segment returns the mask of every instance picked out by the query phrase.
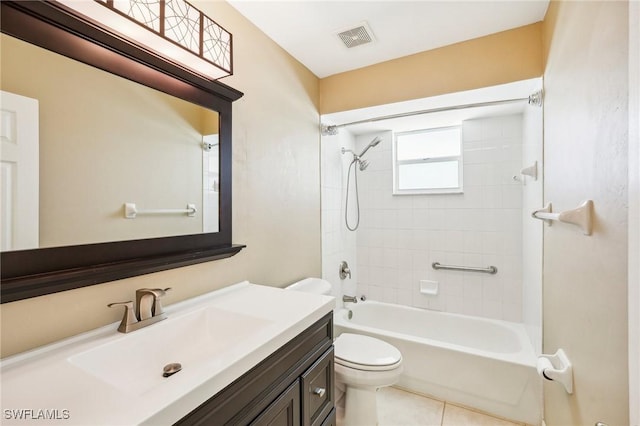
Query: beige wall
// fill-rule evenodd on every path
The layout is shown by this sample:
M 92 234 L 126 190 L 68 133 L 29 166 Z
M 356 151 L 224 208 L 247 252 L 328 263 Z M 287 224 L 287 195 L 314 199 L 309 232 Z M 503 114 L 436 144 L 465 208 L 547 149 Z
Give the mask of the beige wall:
M 427 97 L 490 86 L 538 77 L 542 74 L 541 22 L 522 27 L 397 59 L 324 78 L 320 82 L 321 103 L 320 112 L 324 114 Z
M 574 366 L 574 395 L 569 395 L 557 383 L 545 382 L 545 417 L 548 425 L 592 425 L 599 421 L 612 425 L 628 425 L 627 312 L 627 172 L 628 113 L 627 106 L 628 2 L 551 2 L 544 28 L 546 59 L 544 78 L 545 202 L 552 202 L 556 211 L 573 208 L 586 198 L 594 201 L 596 218 L 593 236 L 585 237 L 574 226 L 560 224 L 544 228 L 544 344 L 544 353 L 552 353 L 563 347 Z
M 234 104 L 234 178 L 233 183 L 234 209 L 233 242 L 247 244 L 247 248 L 233 258 L 173 270 L 1 305 L 1 333 L 3 357 L 76 334 L 120 319 L 121 312 L 108 309 L 106 303 L 131 299 L 136 288 L 152 286 L 171 286 L 175 290 L 166 297 L 168 304 L 246 279 L 270 285 L 280 286 L 306 276 L 320 276 L 320 199 L 318 109 L 318 79 L 224 2 L 197 2 L 204 12 L 213 17 L 234 35 L 234 55 L 235 75 L 222 81 L 247 94 Z

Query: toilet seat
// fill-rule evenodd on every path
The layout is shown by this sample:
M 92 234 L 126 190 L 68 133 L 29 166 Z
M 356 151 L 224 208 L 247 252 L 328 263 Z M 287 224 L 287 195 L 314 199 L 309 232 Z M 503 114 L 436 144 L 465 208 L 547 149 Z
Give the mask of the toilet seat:
M 366 371 L 386 371 L 395 369 L 401 364 L 402 360 L 401 354 L 397 348 L 381 340 L 371 337 L 357 334 L 343 333 L 334 341 L 335 355 L 335 362 L 346 367 Z

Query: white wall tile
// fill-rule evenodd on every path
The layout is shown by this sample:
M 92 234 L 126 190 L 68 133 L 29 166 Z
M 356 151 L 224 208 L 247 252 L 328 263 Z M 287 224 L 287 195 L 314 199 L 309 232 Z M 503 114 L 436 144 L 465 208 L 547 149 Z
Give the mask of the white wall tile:
M 397 281 L 397 289 L 410 290 L 414 282 L 413 277 L 413 273 L 412 269 L 408 269 L 398 268 L 396 277 Z
M 484 299 L 482 305 L 482 316 L 493 319 L 503 319 L 502 303 L 499 301 L 494 301 Z
M 483 188 L 480 184 L 476 186 L 465 186 L 464 191 L 463 198 L 463 202 L 459 207 L 467 209 L 479 208 L 483 206 L 483 194 L 484 196 Z
M 465 272 L 463 278 L 463 284 L 464 288 L 463 293 L 465 298 L 470 299 L 483 299 L 483 291 L 482 278 L 477 273 Z
M 384 287 L 375 285 L 370 285 L 368 289 L 368 293 L 366 295 L 369 299 L 377 301 L 383 301 L 384 299 Z
M 438 311 L 446 311 L 446 296 L 442 295 L 439 295 L 435 296 L 429 296 L 428 299 L 428 309 Z
M 503 319 L 507 321 L 518 322 L 522 322 L 522 307 L 521 303 L 503 303 L 502 307 L 503 309 Z
M 482 187 L 482 207 L 486 209 L 494 209 L 502 207 L 502 187 L 499 185 L 490 185 Z
M 451 296 L 447 296 L 446 301 L 446 308 L 447 312 L 465 314 L 465 306 L 463 297 Z
M 486 169 L 485 164 L 468 164 L 464 167 L 463 174 L 463 182 L 465 190 L 465 194 L 467 189 L 471 187 L 480 186 L 484 185 L 484 181 L 486 180 Z
M 388 248 L 397 248 L 398 234 L 396 229 L 383 229 L 382 232 L 382 243 L 383 247 Z
M 397 303 L 397 290 L 394 288 L 388 287 L 384 287 L 383 290 L 382 301 L 388 303 Z
M 413 209 L 412 212 L 411 225 L 411 229 L 431 229 L 429 226 L 429 213 L 430 209 L 422 208 L 420 209 Z
M 478 231 L 469 231 L 464 233 L 464 244 L 463 251 L 466 253 L 482 253 L 482 233 Z
M 432 230 L 441 230 L 445 229 L 446 213 L 446 209 L 427 209 L 427 229 Z
M 522 203 L 522 189 L 520 185 L 501 185 L 502 195 L 502 207 L 509 209 L 521 209 Z
M 458 273 L 448 272 L 439 281 L 438 279 L 440 290 L 443 294 L 461 297 L 464 296 L 464 289 L 463 274 L 459 272 Z
M 361 213 L 361 226 L 351 244 L 357 252 L 358 287 L 358 293 L 363 293 L 372 299 L 431 309 L 519 321 L 523 315 L 522 265 L 523 183 L 511 179 L 522 169 L 522 115 L 467 120 L 462 124 L 464 165 L 464 194 L 392 196 L 392 181 L 391 134 L 383 134 L 383 143 L 368 152 L 369 168 L 358 175 Z M 343 214 L 345 170 L 349 160 L 331 151 L 332 147 L 322 144 L 323 168 L 323 214 Z M 342 255 L 343 238 L 336 239 L 334 234 L 342 236 L 343 219 L 330 220 L 323 218 L 323 257 Z M 496 276 L 455 271 L 432 270 L 431 263 L 436 261 L 446 264 L 486 267 L 493 264 L 500 270 Z M 419 282 L 423 279 L 438 280 L 441 293 L 435 297 L 419 293 Z M 340 142 L 344 145 L 350 143 L 362 149 L 375 135 L 364 135 Z M 326 272 L 334 274 L 332 265 Z
M 468 120 L 463 123 L 462 130 L 464 144 L 468 144 L 469 142 L 478 141 L 482 140 L 484 138 L 483 133 L 483 120 Z
M 398 268 L 398 249 L 394 248 L 382 248 L 382 266 L 392 268 Z
M 397 299 L 396 303 L 406 306 L 412 306 L 411 290 L 407 289 L 398 289 L 397 292 Z
M 475 299 L 463 298 L 463 309 L 462 313 L 466 315 L 477 316 L 483 316 L 482 302 L 482 298 Z
M 363 284 L 359 282 L 357 285 L 357 293 L 358 297 L 364 295 L 369 298 L 371 293 L 370 294 L 370 289 L 369 285 L 365 284 Z
M 382 267 L 383 265 L 383 248 L 381 247 L 373 247 L 373 246 L 369 248 L 369 263 L 371 266 Z
M 357 265 L 358 275 L 358 283 L 362 283 L 368 285 L 371 281 L 370 277 L 371 275 L 369 266 L 362 266 L 359 264 Z
M 483 300 L 488 301 L 502 302 L 503 298 L 503 294 L 502 283 L 497 276 L 493 276 L 489 277 L 483 277 L 482 284 Z
M 396 229 L 403 230 L 412 229 L 413 218 L 414 212 L 411 208 L 407 209 L 398 209 L 396 219 Z

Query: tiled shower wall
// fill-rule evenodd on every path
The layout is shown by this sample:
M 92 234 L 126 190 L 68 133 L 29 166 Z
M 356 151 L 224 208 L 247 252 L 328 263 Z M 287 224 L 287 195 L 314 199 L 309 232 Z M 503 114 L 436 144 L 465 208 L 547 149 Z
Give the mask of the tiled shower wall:
M 382 134 L 383 142 L 365 155 L 371 164 L 368 169 L 358 175 L 360 194 L 361 224 L 357 234 L 357 292 L 375 300 L 450 312 L 514 321 L 522 321 L 522 182 L 513 179 L 522 169 L 523 126 L 522 114 L 465 121 L 462 125 L 464 164 L 464 194 L 392 196 L 392 132 Z M 330 263 L 322 269 L 332 277 L 335 260 L 331 257 L 339 251 L 334 245 L 343 233 L 336 230 L 335 219 L 323 219 Z M 467 272 L 432 270 L 431 263 L 486 267 L 492 264 L 499 269 L 496 275 Z M 420 293 L 420 280 L 438 281 L 439 293 L 435 297 Z M 337 210 L 337 186 L 335 196 L 323 201 L 323 218 L 327 209 Z M 357 136 L 355 144 L 361 150 L 375 135 Z M 322 167 L 334 167 L 339 163 L 335 161 Z M 351 255 L 351 248 L 347 246 L 345 255 Z M 342 176 L 347 174 L 344 166 Z
M 345 209 L 346 172 L 353 156 L 341 153 L 341 147 L 354 150 L 355 138 L 347 131 L 342 131 L 336 136 L 323 136 L 321 142 L 321 170 L 322 250 L 322 277 L 332 283 L 334 297 L 343 294 L 355 295 L 357 279 L 356 256 L 356 233 L 347 230 L 344 224 Z M 350 279 L 340 280 L 338 273 L 340 261 L 347 261 L 352 271 Z M 354 213 L 352 208 L 350 214 Z

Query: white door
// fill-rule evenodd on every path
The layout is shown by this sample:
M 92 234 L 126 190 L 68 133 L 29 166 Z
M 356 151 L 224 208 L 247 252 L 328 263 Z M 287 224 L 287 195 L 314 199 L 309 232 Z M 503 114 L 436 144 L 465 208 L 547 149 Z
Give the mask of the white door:
M 0 155 L 1 167 L 0 182 L 1 196 L 0 201 L 1 251 L 37 248 L 39 240 L 39 121 L 37 100 L 3 91 L 0 91 L 0 134 L 1 146 Z

